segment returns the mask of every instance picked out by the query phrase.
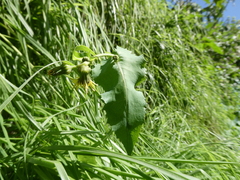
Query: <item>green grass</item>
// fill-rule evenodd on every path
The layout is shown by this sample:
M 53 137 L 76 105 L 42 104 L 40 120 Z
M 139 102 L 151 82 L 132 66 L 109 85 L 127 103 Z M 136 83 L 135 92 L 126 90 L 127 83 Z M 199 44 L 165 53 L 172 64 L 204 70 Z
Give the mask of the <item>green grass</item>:
M 230 126 L 234 111 L 239 105 L 236 96 L 231 89 L 231 85 L 225 84 L 225 90 L 220 87 L 221 78 L 217 72 L 213 61 L 205 49 L 200 46 L 203 37 L 208 35 L 208 31 L 204 27 L 200 17 L 194 16 L 185 9 L 180 7 L 173 10 L 168 9 L 165 2 L 150 1 L 146 0 L 130 1 L 113 0 L 109 1 L 62 1 L 18 1 L 2 0 L 0 10 L 1 17 L 0 24 L 0 112 L 0 179 L 136 179 L 191 179 L 195 178 L 223 180 L 240 179 L 239 163 L 239 132 L 235 126 Z M 133 156 L 127 156 L 124 147 L 115 136 L 106 122 L 105 112 L 101 110 L 102 104 L 98 92 L 85 93 L 83 89 L 75 90 L 68 77 L 49 77 L 46 72 L 64 60 L 71 60 L 72 52 L 77 45 L 86 45 L 96 53 L 112 52 L 117 45 L 133 51 L 137 54 L 143 54 L 146 60 L 147 75 L 144 84 L 138 87 L 144 94 L 147 102 L 145 121 L 138 141 L 133 152 Z

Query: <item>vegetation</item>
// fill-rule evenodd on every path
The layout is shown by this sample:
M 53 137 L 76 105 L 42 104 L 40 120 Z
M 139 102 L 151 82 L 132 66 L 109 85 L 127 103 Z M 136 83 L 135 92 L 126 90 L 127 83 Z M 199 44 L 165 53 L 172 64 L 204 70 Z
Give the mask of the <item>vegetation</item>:
M 99 0 L 78 1 L 70 0 L 59 1 L 55 0 L 23 1 L 2 0 L 0 8 L 0 103 L 0 179 L 149 179 L 230 179 L 240 179 L 239 128 L 240 121 L 239 86 L 240 36 L 239 25 L 237 21 L 223 23 L 219 20 L 226 1 L 216 0 L 203 10 L 193 3 L 178 3 L 169 8 L 167 1 L 141 0 L 111 0 L 107 1 Z M 119 135 L 128 133 L 119 131 L 115 134 L 112 130 L 108 112 L 112 112 L 112 108 L 107 107 L 99 95 L 106 91 L 103 80 L 99 80 L 94 72 L 91 79 L 99 84 L 95 89 L 75 88 L 71 78 L 79 78 L 67 76 L 48 76 L 60 73 L 56 68 L 69 61 L 73 67 L 78 64 L 78 55 L 76 47 L 87 47 L 97 54 L 120 52 L 117 46 L 133 52 L 138 57 L 144 57 L 146 71 L 145 80 L 134 88 L 143 93 L 146 102 L 145 109 L 145 118 L 136 143 L 129 149 Z M 102 56 L 97 59 L 91 66 L 92 70 L 113 57 Z M 132 155 L 129 155 L 132 147 Z

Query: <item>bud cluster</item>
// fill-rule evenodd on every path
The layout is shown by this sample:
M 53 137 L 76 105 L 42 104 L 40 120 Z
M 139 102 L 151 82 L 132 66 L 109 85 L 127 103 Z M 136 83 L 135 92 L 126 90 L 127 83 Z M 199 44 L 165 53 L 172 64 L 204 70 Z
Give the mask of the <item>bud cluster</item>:
M 90 73 L 91 73 L 90 63 L 88 57 L 82 59 L 82 63 L 78 65 L 75 65 L 68 61 L 63 61 L 61 65 L 50 70 L 49 70 L 47 74 L 53 76 L 63 75 L 70 74 L 73 69 L 78 75 L 78 78 L 71 78 L 72 82 L 74 83 L 74 87 L 77 88 L 79 88 L 79 86 L 83 87 L 87 92 L 88 87 L 89 87 L 94 90 L 96 85 L 91 79 Z

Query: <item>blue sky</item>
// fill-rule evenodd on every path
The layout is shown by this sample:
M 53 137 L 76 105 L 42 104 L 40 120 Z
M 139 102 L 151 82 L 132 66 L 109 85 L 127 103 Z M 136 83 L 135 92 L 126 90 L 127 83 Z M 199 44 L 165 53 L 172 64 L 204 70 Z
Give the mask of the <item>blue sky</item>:
M 225 21 L 228 17 L 234 17 L 237 19 L 235 20 L 240 20 L 240 0 L 235 0 L 235 2 L 230 2 L 227 7 L 227 8 L 224 13 L 224 17 L 223 17 Z M 208 4 L 203 0 L 192 0 L 192 1 L 197 3 L 203 7 L 204 7 Z

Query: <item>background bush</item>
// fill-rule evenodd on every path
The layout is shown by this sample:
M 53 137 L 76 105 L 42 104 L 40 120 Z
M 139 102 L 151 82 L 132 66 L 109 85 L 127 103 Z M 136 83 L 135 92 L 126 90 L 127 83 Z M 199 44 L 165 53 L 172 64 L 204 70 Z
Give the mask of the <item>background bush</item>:
M 208 179 L 239 179 L 239 54 L 239 22 L 233 21 L 223 23 L 219 21 L 224 2 L 210 5 L 215 7 L 215 11 L 200 8 L 192 3 L 175 4 L 170 7 L 166 1 L 155 1 L 145 0 L 75 1 L 71 0 L 61 1 L 50 0 L 28 1 L 17 1 L 3 0 L 0 7 L 0 53 L 0 95 L 1 109 L 0 122 L 1 127 L 0 136 L 0 179 L 142 179 L 191 179 L 187 174 L 197 178 Z M 147 102 L 145 123 L 138 142 L 135 147 L 133 157 L 126 156 L 124 148 L 106 123 L 105 113 L 101 109 L 102 104 L 96 91 L 86 95 L 82 89 L 75 90 L 68 77 L 50 77 L 46 75 L 46 70 L 57 65 L 64 60 L 71 60 L 72 52 L 76 45 L 86 45 L 97 53 L 112 52 L 117 45 L 130 50 L 138 55 L 143 54 L 145 58 L 147 73 L 146 80 L 142 86 L 138 87 L 144 94 Z M 51 63 L 55 64 L 42 70 L 37 71 Z

